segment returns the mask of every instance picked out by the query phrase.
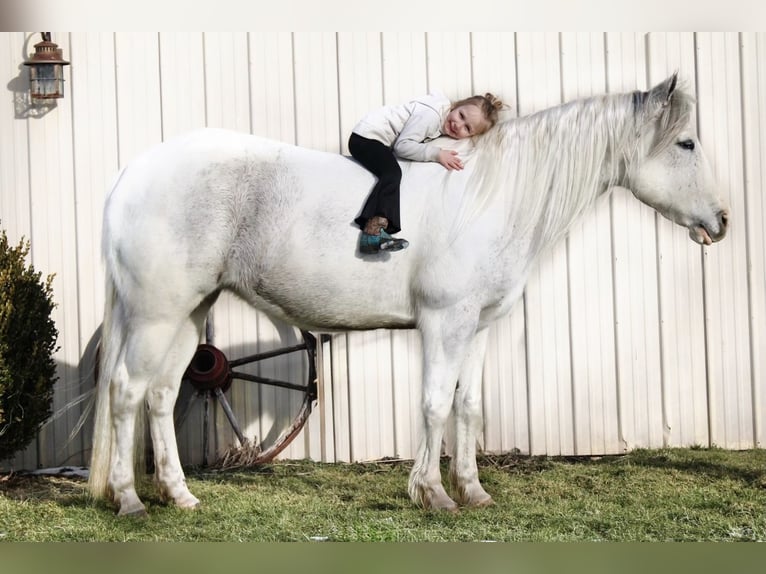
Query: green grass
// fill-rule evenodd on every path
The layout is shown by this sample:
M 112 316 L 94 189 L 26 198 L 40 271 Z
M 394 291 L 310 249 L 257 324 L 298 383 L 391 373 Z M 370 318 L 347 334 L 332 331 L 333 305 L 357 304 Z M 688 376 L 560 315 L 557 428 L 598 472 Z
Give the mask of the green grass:
M 202 508 L 192 513 L 161 504 L 149 482 L 139 490 L 150 514 L 148 519 L 116 518 L 111 504 L 89 500 L 83 480 L 56 477 L 0 476 L 0 541 L 484 541 L 766 541 L 766 450 L 735 452 L 713 449 L 637 450 L 625 456 L 587 459 L 506 456 L 480 458 L 480 476 L 486 489 L 497 503 L 488 509 L 463 510 L 455 514 L 423 511 L 412 504 L 405 493 L 411 463 L 323 464 L 308 462 L 282 462 L 244 471 L 187 471 L 189 487 L 202 502 Z

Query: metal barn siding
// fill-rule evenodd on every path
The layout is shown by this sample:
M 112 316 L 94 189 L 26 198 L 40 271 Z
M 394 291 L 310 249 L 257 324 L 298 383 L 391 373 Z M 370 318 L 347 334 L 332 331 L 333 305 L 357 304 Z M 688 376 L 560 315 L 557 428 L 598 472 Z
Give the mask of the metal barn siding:
M 684 231 L 618 188 L 573 229 L 568 238 L 544 254 L 514 312 L 491 328 L 484 370 L 484 430 L 480 445 L 487 451 L 558 455 L 619 453 L 632 448 L 699 444 L 738 449 L 764 445 L 766 398 L 766 240 L 764 236 L 766 161 L 766 33 L 53 33 L 68 59 L 66 97 L 47 110 L 29 105 L 23 60 L 36 40 L 34 33 L 0 33 L 0 72 L 14 95 L 0 116 L 0 222 L 13 243 L 23 236 L 32 240 L 31 262 L 44 274 L 55 273 L 55 320 L 60 331 L 55 409 L 60 409 L 93 386 L 93 366 L 103 303 L 103 278 L 99 252 L 103 198 L 118 170 L 148 146 L 199 126 L 225 127 L 315 149 L 346 154 L 349 130 L 367 110 L 439 89 L 454 99 L 491 90 L 509 104 L 508 117 L 526 114 L 579 97 L 649 87 L 676 70 L 696 96 L 698 133 L 733 213 L 731 231 L 724 241 L 709 248 L 694 245 Z M 281 457 L 339 461 L 413 456 L 417 447 L 420 400 L 420 340 L 417 331 L 382 331 L 334 334 L 319 341 L 319 402 L 305 428 Z M 223 295 L 213 310 L 211 332 L 216 345 L 232 359 L 296 343 L 300 333 L 266 317 L 232 296 Z M 301 399 L 289 391 L 236 381 L 227 396 L 248 437 L 273 437 L 292 419 Z M 66 440 L 81 413 L 81 405 L 64 412 L 40 432 L 38 440 L 2 468 L 88 463 L 90 430 Z M 236 440 L 216 401 L 211 402 L 209 437 L 203 437 L 204 404 L 196 399 L 178 435 L 184 463 L 201 463 L 206 441 L 213 457 Z M 302 358 L 284 357 L 247 369 L 265 376 L 303 382 L 308 374 Z M 179 399 L 179 409 L 194 397 L 184 388 Z

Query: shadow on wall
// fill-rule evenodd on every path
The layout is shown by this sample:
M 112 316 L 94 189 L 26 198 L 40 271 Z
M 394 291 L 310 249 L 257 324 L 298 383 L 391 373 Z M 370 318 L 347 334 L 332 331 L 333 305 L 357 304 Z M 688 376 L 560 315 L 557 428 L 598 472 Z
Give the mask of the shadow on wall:
M 28 59 L 29 55 L 34 52 L 32 47 L 38 40 L 33 37 L 38 33 L 31 33 L 25 39 L 22 49 L 21 57 L 18 69 L 18 75 L 10 80 L 6 85 L 7 89 L 12 93 L 14 112 L 14 117 L 17 119 L 41 118 L 57 107 L 58 100 L 33 101 L 30 95 L 30 91 L 29 68 L 22 63 Z
M 5 461 L 0 461 L 0 472 L 30 470 L 46 467 L 73 466 L 88 466 L 93 433 L 93 403 L 101 338 L 100 325 L 91 338 L 78 364 L 57 363 L 58 381 L 52 416 L 26 450 Z M 182 464 L 186 466 L 213 463 L 228 448 L 239 444 L 234 431 L 218 400 L 208 393 L 194 388 L 190 382 L 183 380 L 175 406 L 176 432 Z M 236 378 L 224 394 L 240 427 L 249 441 L 256 440 L 266 446 L 272 445 L 283 431 L 294 421 L 305 395 L 299 391 L 274 387 Z M 304 351 L 235 367 L 234 371 L 305 386 L 308 379 L 308 361 Z M 244 343 L 235 347 L 219 348 L 230 362 L 256 353 L 301 344 L 300 335 L 292 326 L 278 325 L 278 340 L 266 344 Z M 151 456 L 151 440 L 146 432 L 147 455 Z

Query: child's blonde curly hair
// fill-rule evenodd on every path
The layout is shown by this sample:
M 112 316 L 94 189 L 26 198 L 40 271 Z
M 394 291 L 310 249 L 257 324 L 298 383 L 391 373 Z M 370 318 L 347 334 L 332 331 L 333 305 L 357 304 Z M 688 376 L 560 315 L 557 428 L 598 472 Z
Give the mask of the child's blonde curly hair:
M 488 92 L 483 95 L 475 95 L 461 100 L 452 104 L 450 110 L 457 108 L 464 105 L 474 105 L 478 107 L 487 123 L 485 131 L 494 126 L 498 120 L 499 115 L 499 111 L 507 107 L 498 97 Z

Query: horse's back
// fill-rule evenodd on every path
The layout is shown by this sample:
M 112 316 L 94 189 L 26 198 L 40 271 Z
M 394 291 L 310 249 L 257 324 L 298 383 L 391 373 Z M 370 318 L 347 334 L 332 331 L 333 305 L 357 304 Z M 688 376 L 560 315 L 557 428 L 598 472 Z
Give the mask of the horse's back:
M 351 292 L 364 291 L 386 265 L 388 272 L 402 272 L 406 256 L 394 261 L 364 262 L 355 251 L 359 230 L 352 223 L 375 179 L 353 160 L 342 155 L 316 151 L 247 134 L 207 128 L 172 139 L 142 153 L 127 166 L 107 200 L 104 224 L 104 254 L 107 268 L 124 300 L 147 314 L 162 314 L 171 300 L 182 308 L 167 311 L 189 313 L 208 294 L 227 288 L 289 321 L 328 326 L 346 326 L 347 320 L 338 316 L 362 311 L 352 300 L 329 312 L 338 294 L 352 298 Z M 396 325 L 410 321 L 407 302 L 393 305 Z M 409 298 L 406 286 L 391 285 L 397 301 Z
M 197 294 L 215 290 L 218 276 L 224 271 L 223 256 L 235 234 L 234 223 L 236 185 L 231 181 L 239 176 L 227 167 L 246 150 L 261 157 L 276 156 L 278 146 L 273 142 L 222 130 L 205 129 L 179 136 L 150 148 L 128 164 L 108 196 L 104 212 L 103 253 L 107 271 L 114 279 L 116 289 L 126 305 L 135 299 L 133 307 L 153 314 L 160 313 L 167 299 L 190 302 L 186 305 L 196 305 Z
M 112 260 L 116 275 L 131 279 L 137 296 L 156 299 L 149 312 L 156 312 L 163 298 L 195 305 L 202 295 L 227 288 L 287 321 L 318 330 L 414 326 L 414 283 L 425 280 L 424 272 L 435 263 L 434 253 L 444 253 L 446 232 L 455 214 L 448 211 L 459 203 L 466 175 L 448 172 L 435 163 L 403 162 L 402 195 L 402 235 L 412 242 L 410 248 L 394 255 L 360 256 L 356 248 L 360 230 L 353 222 L 376 179 L 351 158 L 227 130 L 203 129 L 178 137 L 148 151 L 129 164 L 108 201 L 105 224 L 107 265 Z M 447 263 L 440 254 L 438 265 L 465 270 L 470 263 L 452 255 Z M 440 294 L 467 288 L 462 282 L 451 281 L 434 287 Z

